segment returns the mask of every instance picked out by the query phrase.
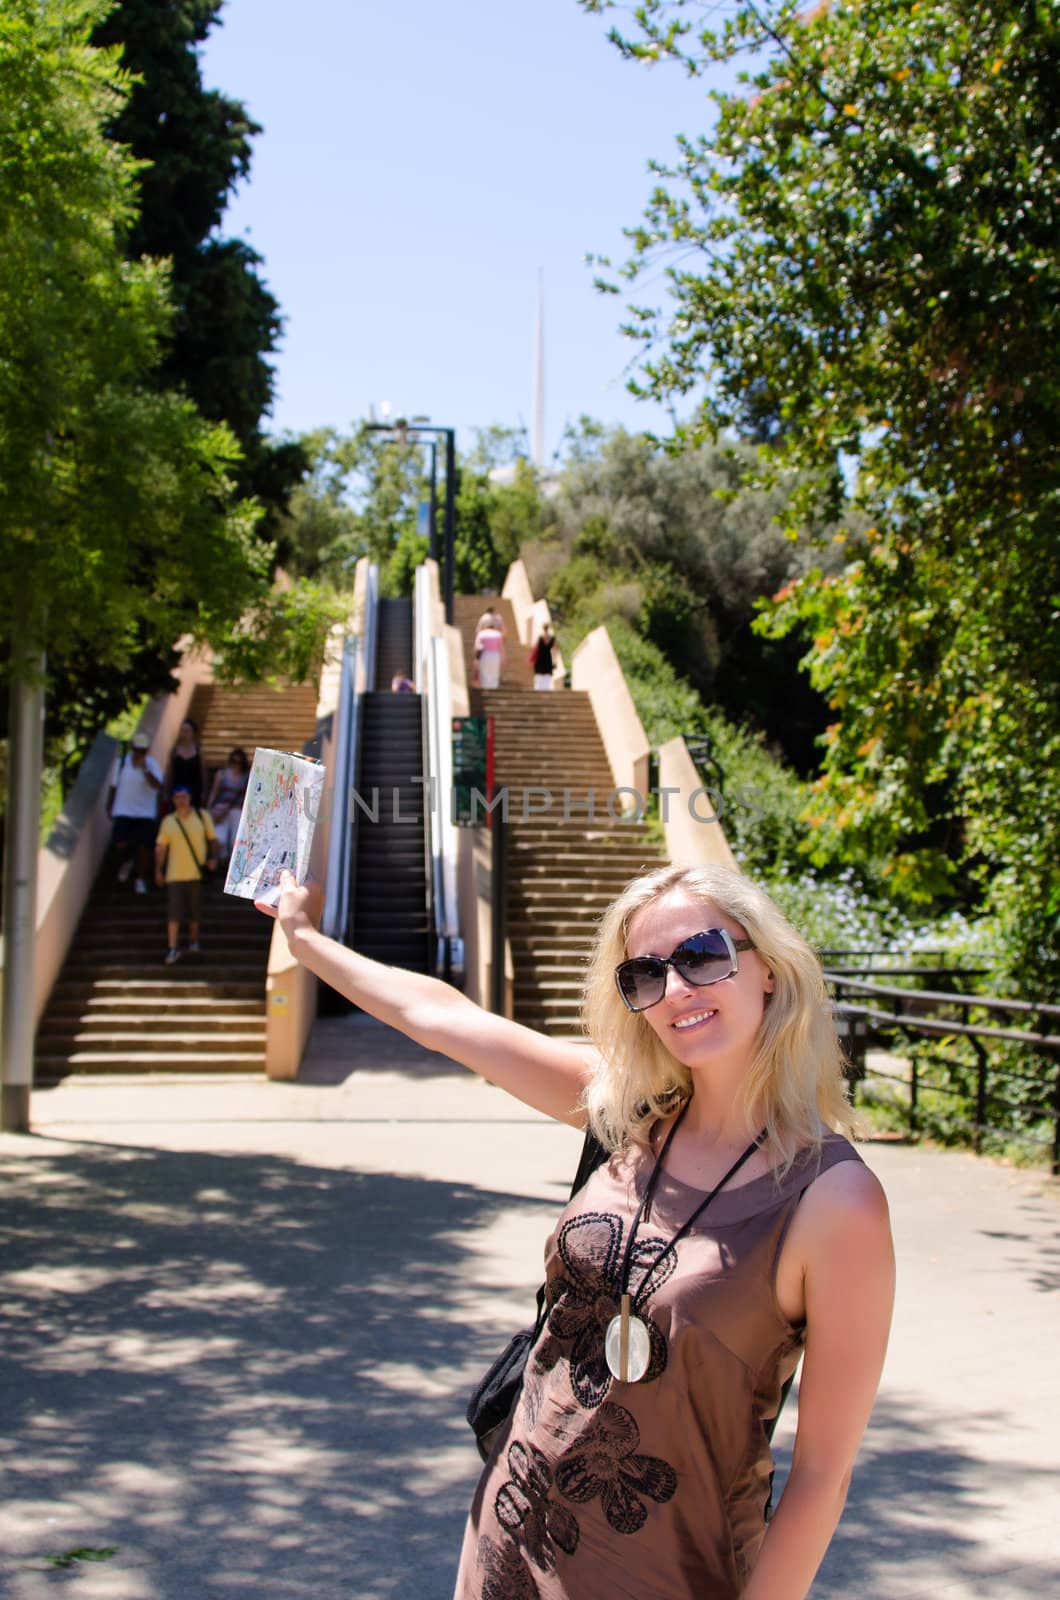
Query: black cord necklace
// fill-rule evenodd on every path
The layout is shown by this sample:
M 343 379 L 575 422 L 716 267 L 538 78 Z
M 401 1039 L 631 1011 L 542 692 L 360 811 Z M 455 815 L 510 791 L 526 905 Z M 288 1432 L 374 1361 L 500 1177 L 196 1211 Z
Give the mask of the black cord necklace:
M 760 1146 L 768 1133 L 765 1129 L 752 1141 L 669 1241 L 665 1242 L 642 1277 L 640 1289 L 631 1297 L 629 1290 L 629 1281 L 636 1238 L 641 1222 L 649 1207 L 662 1170 L 662 1164 L 675 1134 L 691 1102 L 687 1100 L 672 1124 L 650 1174 L 627 1237 L 620 1278 L 620 1311 L 609 1322 L 605 1336 L 604 1352 L 608 1367 L 614 1377 L 623 1382 L 636 1382 L 643 1378 L 648 1369 L 651 1352 L 648 1328 L 640 1316 L 634 1314 L 656 1269 L 668 1251 L 675 1249 L 717 1195 Z

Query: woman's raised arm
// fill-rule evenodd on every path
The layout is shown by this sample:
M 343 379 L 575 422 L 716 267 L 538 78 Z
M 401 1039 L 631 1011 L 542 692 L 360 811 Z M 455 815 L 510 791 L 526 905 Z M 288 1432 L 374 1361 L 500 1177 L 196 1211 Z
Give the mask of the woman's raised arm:
M 558 1040 L 486 1011 L 444 981 L 377 962 L 338 943 L 318 930 L 321 896 L 318 885 L 296 886 L 292 875 L 284 873 L 278 907 L 255 901 L 259 910 L 280 920 L 292 954 L 310 971 L 361 1008 L 427 1048 L 446 1055 L 554 1119 L 584 1127 L 580 1098 L 592 1068 L 592 1052 L 579 1042 Z

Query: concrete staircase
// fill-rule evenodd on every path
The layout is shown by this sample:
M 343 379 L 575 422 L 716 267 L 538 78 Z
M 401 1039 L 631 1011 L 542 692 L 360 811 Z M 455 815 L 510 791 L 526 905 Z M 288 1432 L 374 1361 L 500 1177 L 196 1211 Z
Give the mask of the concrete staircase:
M 455 596 L 454 601 L 454 623 L 460 630 L 464 646 L 466 678 L 469 687 L 473 682 L 474 653 L 473 646 L 476 623 L 487 609 L 494 609 L 504 620 L 506 644 L 505 662 L 502 669 L 501 686 L 532 689 L 533 673 L 529 661 L 529 646 L 523 646 L 519 640 L 511 601 L 500 599 L 490 601 L 479 596 Z M 484 705 L 498 691 L 476 691 L 472 689 L 472 714 L 489 714 L 489 707 Z M 482 696 L 476 705 L 475 694 Z
M 146 896 L 133 895 L 130 884 L 117 885 L 109 857 L 91 896 L 37 1034 L 36 1063 L 38 1079 L 54 1080 L 72 1073 L 255 1071 L 264 1070 L 265 1030 L 264 980 L 272 924 L 248 904 L 223 895 L 219 884 L 204 885 L 201 932 L 202 956 L 185 958 L 173 968 L 161 965 L 165 950 L 165 892 L 151 888 Z
M 193 696 L 188 715 L 197 723 L 209 773 L 226 763 L 231 748 L 242 747 L 251 763 L 257 746 L 299 753 L 315 733 L 317 698 L 316 685 L 294 685 L 277 689 L 262 685 L 234 688 L 217 684 L 199 685 Z
M 49 1082 L 72 1073 L 261 1072 L 265 1057 L 265 973 L 273 923 L 244 902 L 222 894 L 221 881 L 204 883 L 201 930 L 202 954 L 165 967 L 165 891 L 152 887 L 142 897 L 115 881 L 114 861 L 107 855 L 38 1030 L 36 1056 L 38 1079 Z M 239 744 L 251 759 L 257 743 L 298 752 L 315 732 L 317 696 L 314 688 L 228 690 L 211 685 L 197 692 L 190 714 L 198 721 L 211 772 Z
M 645 824 L 623 822 L 608 815 L 614 781 L 588 694 L 574 691 L 533 692 L 528 646 L 518 644 L 510 605 L 499 607 L 506 618 L 507 664 L 499 690 L 472 692 L 471 712 L 495 717 L 495 778 L 509 793 L 509 875 L 508 928 L 514 968 L 514 1013 L 517 1020 L 552 1035 L 579 1034 L 578 1011 L 586 961 L 600 916 L 633 876 L 666 860 Z M 456 602 L 455 619 L 463 634 L 469 667 L 474 625 L 485 606 L 483 600 L 461 597 Z

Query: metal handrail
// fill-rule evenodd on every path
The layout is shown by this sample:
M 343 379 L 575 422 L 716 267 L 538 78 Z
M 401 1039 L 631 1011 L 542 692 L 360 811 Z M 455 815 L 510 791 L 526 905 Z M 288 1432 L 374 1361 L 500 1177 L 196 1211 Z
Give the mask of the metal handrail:
M 988 996 L 967 995 L 942 991 L 900 988 L 888 986 L 826 970 L 825 977 L 846 989 L 872 996 L 907 1001 L 913 997 L 917 1000 L 1014 1014 L 1030 1014 L 1060 1018 L 1060 1005 L 1043 1002 L 1032 1002 Z
M 378 620 L 379 570 L 374 564 L 368 568 L 361 636 L 349 635 L 344 644 L 339 698 L 335 716 L 331 824 L 325 883 L 325 901 L 322 924 L 323 932 L 343 942 L 347 939 L 354 841 L 351 796 L 357 785 L 360 761 L 362 696 L 374 683 Z
M 358 685 L 358 694 L 375 689 L 376 660 L 378 637 L 378 617 L 380 597 L 380 569 L 374 562 L 367 569 L 362 627 L 364 674 Z
M 349 897 L 349 794 L 351 785 L 348 775 L 352 752 L 356 750 L 355 730 L 357 701 L 356 676 L 359 640 L 351 635 L 344 643 L 339 697 L 335 715 L 335 735 L 332 758 L 334 768 L 328 855 L 325 879 L 325 900 L 321 927 L 329 937 L 344 937 Z
M 445 640 L 436 637 L 431 640 L 431 689 L 428 700 L 430 737 L 432 742 L 430 776 L 435 782 L 437 799 L 431 837 L 438 842 L 435 857 L 436 891 L 437 899 L 436 932 L 448 940 L 458 938 L 460 933 L 456 881 L 456 865 L 458 834 L 449 801 L 453 788 L 452 743 L 449 724 L 449 710 L 451 699 L 448 654 Z
M 463 967 L 457 888 L 457 831 L 452 816 L 450 800 L 453 774 L 450 729 L 451 690 L 446 640 L 433 634 L 430 577 L 426 565 L 416 571 L 414 589 L 414 676 L 418 692 L 425 698 L 425 760 L 424 784 L 425 848 L 427 852 L 434 930 L 437 943 L 436 969 L 447 976 Z
M 835 994 L 837 1024 L 854 1066 L 855 1080 L 866 1077 L 894 1079 L 896 1075 L 868 1067 L 864 1055 L 870 1032 L 896 1032 L 901 1036 L 919 1035 L 924 1043 L 909 1048 L 909 1076 L 897 1078 L 909 1090 L 908 1123 L 914 1133 L 920 1122 L 920 1096 L 925 1089 L 962 1101 L 972 1098 L 964 1084 L 925 1080 L 918 1055 L 952 1075 L 971 1073 L 974 1077 L 975 1116 L 959 1124 L 972 1134 L 974 1147 L 980 1149 L 987 1132 L 1004 1130 L 1005 1136 L 1039 1148 L 1051 1145 L 1051 1170 L 1060 1176 L 1060 1034 L 1046 1031 L 1060 1015 L 1060 1005 L 990 996 L 953 994 L 942 991 L 901 988 L 848 977 L 833 970 L 824 973 Z M 1041 1073 L 1026 1073 L 1007 1061 L 992 1061 L 987 1045 L 995 1043 L 1014 1045 L 1033 1052 L 1043 1064 Z M 1011 1114 L 1021 1114 L 1052 1122 L 1051 1140 L 1013 1125 Z M 1034 1018 L 1040 1031 L 968 1019 L 976 1012 L 988 1018 Z M 974 1063 L 928 1048 L 932 1039 L 973 1051 Z M 1028 1086 L 1037 1092 L 1033 1100 L 1005 1098 L 993 1085 Z M 1007 1121 L 991 1119 L 992 1110 L 1010 1113 Z M 944 1013 L 956 1010 L 962 1013 L 963 1021 Z

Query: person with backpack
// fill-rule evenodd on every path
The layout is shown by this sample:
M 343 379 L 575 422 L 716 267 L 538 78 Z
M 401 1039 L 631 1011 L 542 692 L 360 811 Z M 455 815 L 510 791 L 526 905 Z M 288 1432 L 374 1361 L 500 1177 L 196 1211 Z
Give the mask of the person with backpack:
M 320 893 L 284 874 L 278 907 L 257 903 L 282 924 L 292 955 L 357 1006 L 558 1120 L 592 1130 L 610 1155 L 575 1192 L 547 1238 L 541 1314 L 511 1410 L 494 1429 L 465 1534 L 454 1600 L 804 1600 L 835 1530 L 882 1369 L 893 1301 L 895 1262 L 883 1189 L 849 1140 L 854 1126 L 823 974 L 814 952 L 763 890 L 733 869 L 661 867 L 632 880 L 600 921 L 585 982 L 583 1016 L 587 1040 L 549 1037 L 482 1009 L 444 982 L 382 965 L 319 932 Z M 798 1422 L 790 1472 L 772 1517 L 770 1429 L 801 1357 Z
M 192 807 L 189 789 L 182 785 L 172 791 L 173 809 L 159 825 L 155 849 L 156 883 L 167 887 L 167 926 L 168 940 L 165 964 L 177 963 L 181 955 L 179 940 L 182 922 L 187 928 L 187 954 L 200 954 L 201 889 L 204 872 L 216 870 L 217 832 L 209 812 Z
M 118 861 L 117 882 L 124 884 L 135 870 L 134 892 L 146 895 L 148 865 L 157 827 L 159 795 L 164 780 L 160 765 L 148 754 L 151 741 L 147 734 L 138 732 L 131 739 L 129 749 L 116 761 L 107 802 L 107 811 L 113 822 L 113 841 Z

